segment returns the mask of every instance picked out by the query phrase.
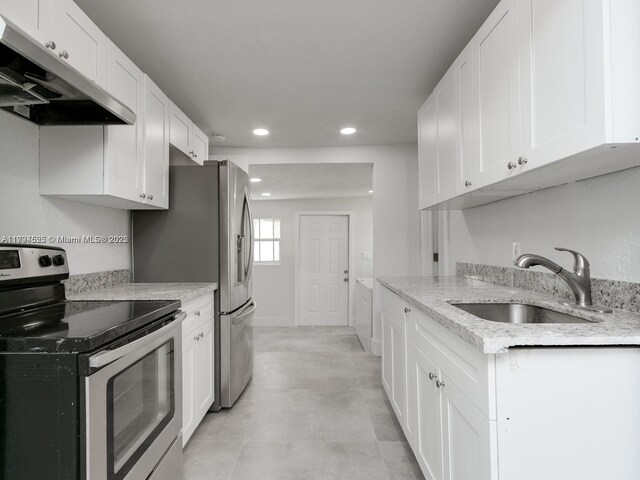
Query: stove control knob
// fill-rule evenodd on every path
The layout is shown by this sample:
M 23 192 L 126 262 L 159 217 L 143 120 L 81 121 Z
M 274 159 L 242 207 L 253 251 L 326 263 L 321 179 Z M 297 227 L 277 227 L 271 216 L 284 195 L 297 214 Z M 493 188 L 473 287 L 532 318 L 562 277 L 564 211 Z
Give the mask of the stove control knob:
M 53 258 L 53 265 L 58 266 L 63 266 L 65 263 L 65 259 L 63 255 L 55 255 Z
M 49 255 L 44 255 L 39 257 L 39 262 L 40 266 L 45 267 L 50 267 L 52 264 L 52 257 Z

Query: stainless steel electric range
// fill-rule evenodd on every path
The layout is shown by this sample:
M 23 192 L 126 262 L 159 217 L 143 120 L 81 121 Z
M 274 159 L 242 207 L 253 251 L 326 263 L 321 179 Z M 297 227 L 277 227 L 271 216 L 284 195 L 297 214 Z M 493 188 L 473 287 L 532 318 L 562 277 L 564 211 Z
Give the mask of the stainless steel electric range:
M 63 280 L 69 277 L 65 250 L 53 247 L 0 244 L 0 478 L 27 480 L 164 480 L 181 478 L 181 323 L 184 317 L 178 301 L 66 301 Z

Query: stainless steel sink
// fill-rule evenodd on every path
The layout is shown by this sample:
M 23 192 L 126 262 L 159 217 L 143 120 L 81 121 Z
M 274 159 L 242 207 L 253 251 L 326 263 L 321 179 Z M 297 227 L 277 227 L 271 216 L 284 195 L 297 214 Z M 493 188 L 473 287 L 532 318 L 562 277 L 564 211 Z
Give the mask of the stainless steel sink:
M 568 323 L 592 323 L 591 321 L 581 318 L 540 307 L 531 305 L 514 303 L 452 303 L 452 305 L 482 319 L 497 322 L 517 324 L 534 323 L 545 323 L 549 324 Z

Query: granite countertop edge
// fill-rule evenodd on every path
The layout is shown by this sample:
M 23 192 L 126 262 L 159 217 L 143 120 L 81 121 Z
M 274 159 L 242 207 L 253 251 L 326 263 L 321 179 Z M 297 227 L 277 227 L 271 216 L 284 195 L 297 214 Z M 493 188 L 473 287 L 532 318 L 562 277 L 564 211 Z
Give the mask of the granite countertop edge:
M 179 300 L 183 305 L 201 296 L 213 293 L 218 287 L 218 283 L 128 283 L 120 285 L 81 292 L 67 295 L 67 299 L 77 301 L 82 300 L 87 301 L 102 300 Z
M 517 288 L 500 286 L 469 278 L 453 277 L 377 277 L 377 281 L 436 322 L 486 354 L 503 353 L 512 347 L 559 346 L 640 346 L 640 314 L 616 309 L 612 314 L 600 314 L 581 311 L 560 304 L 561 299 Z M 449 303 L 474 303 L 522 303 L 540 306 L 586 319 L 595 323 L 565 324 L 510 324 L 483 320 L 455 307 Z

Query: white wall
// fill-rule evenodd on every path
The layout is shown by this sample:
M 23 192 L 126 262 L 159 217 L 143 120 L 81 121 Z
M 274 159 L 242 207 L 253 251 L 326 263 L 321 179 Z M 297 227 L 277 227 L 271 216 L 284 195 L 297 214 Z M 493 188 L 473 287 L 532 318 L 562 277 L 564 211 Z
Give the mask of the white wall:
M 253 282 L 254 296 L 259 307 L 254 321 L 257 326 L 295 326 L 295 254 L 294 250 L 295 240 L 295 212 L 304 211 L 353 211 L 354 233 L 354 262 L 355 272 L 351 276 L 353 282 L 357 278 L 371 278 L 373 274 L 373 260 L 362 260 L 362 252 L 373 252 L 373 203 L 371 198 L 362 197 L 358 198 L 341 198 L 253 201 L 253 218 L 276 218 L 281 220 L 280 265 L 254 265 L 254 278 Z M 350 306 L 352 311 L 356 311 L 352 302 Z
M 554 251 L 553 247 L 567 247 L 583 253 L 590 260 L 592 276 L 606 279 L 635 282 L 640 282 L 640 167 L 557 187 L 458 212 L 451 212 L 450 226 L 452 262 L 458 261 L 512 267 L 512 242 L 521 242 L 521 253 L 536 253 L 550 258 L 566 267 L 572 267 L 572 257 L 568 254 Z
M 215 160 L 229 158 L 247 171 L 250 164 L 317 163 L 373 163 L 373 247 L 374 251 L 373 276 L 395 276 L 418 275 L 420 271 L 420 217 L 418 207 L 417 161 L 417 145 L 383 145 L 378 146 L 329 147 L 319 148 L 219 148 L 213 149 L 211 158 Z M 379 285 L 375 283 L 374 288 L 374 326 L 372 350 L 379 353 L 380 331 Z
M 0 112 L 0 241 L 3 236 L 24 235 L 68 236 L 85 235 L 129 235 L 129 211 L 111 209 L 74 202 L 39 196 L 39 131 L 38 126 L 4 112 Z M 93 244 L 57 244 L 67 250 L 71 274 L 85 273 L 130 268 L 129 244 L 97 245 Z

